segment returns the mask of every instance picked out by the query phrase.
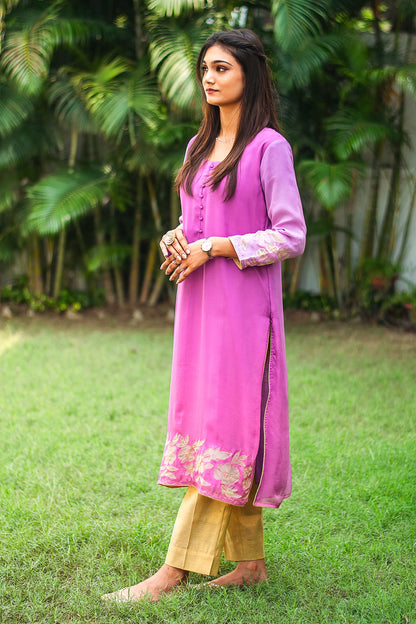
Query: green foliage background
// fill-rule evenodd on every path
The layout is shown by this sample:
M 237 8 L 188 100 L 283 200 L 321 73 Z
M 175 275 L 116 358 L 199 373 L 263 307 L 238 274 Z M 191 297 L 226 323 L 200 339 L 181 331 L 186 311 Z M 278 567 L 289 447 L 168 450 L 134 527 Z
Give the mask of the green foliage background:
M 195 59 L 202 43 L 212 31 L 242 26 L 255 29 L 264 43 L 279 90 L 282 130 L 292 144 L 309 230 L 308 244 L 319 246 L 321 294 L 331 297 L 337 307 L 370 307 L 375 294 L 364 295 L 362 285 L 376 272 L 386 274 L 392 266 L 400 268 L 406 251 L 416 198 L 415 178 L 405 159 L 409 138 L 404 123 L 407 104 L 416 94 L 416 65 L 411 61 L 416 2 L 365 2 L 361 0 L 274 0 L 242 5 L 221 0 L 122 0 L 116 3 L 91 0 L 1 0 L 0 11 L 0 266 L 11 276 L 25 276 L 30 294 L 58 298 L 63 289 L 85 288 L 96 302 L 102 295 L 108 304 L 152 304 L 173 294 L 158 271 L 158 239 L 163 231 L 177 224 L 179 205 L 172 188 L 172 177 L 182 161 L 186 144 L 200 123 L 200 99 L 194 74 Z M 388 153 L 392 159 L 386 210 L 380 218 L 381 171 Z M 293 297 L 298 287 L 302 259 L 285 264 L 285 286 Z M 364 226 L 358 256 L 352 252 L 354 210 L 363 213 Z M 354 205 L 355 190 L 365 175 L 370 179 L 370 191 L 366 205 Z M 409 204 L 400 201 L 402 185 L 408 189 Z M 404 232 L 398 237 L 397 226 L 399 216 L 405 223 Z

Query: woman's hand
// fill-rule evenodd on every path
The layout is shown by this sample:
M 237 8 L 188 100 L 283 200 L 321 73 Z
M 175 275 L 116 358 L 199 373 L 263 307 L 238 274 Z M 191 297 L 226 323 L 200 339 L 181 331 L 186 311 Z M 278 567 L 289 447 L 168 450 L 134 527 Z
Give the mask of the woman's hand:
M 169 255 L 160 267 L 161 270 L 164 270 L 170 281 L 177 280 L 176 283 L 178 284 L 185 280 L 190 274 L 209 260 L 207 253 L 202 250 L 201 247 L 202 240 L 198 240 L 187 246 L 189 254 L 178 258 L 178 254 L 177 253 Z
M 173 257 L 179 262 L 186 259 L 190 252 L 186 237 L 185 236 L 181 227 L 176 228 L 176 229 L 168 231 L 162 238 L 159 244 L 164 257 L 167 258 L 171 255 Z

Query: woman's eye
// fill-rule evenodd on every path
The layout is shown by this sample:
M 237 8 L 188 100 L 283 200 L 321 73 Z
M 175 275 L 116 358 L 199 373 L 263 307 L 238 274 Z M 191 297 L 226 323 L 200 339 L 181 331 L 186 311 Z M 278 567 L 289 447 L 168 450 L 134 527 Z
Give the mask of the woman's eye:
M 207 71 L 207 67 L 206 66 L 202 66 L 201 68 L 201 72 L 204 73 Z
M 217 69 L 218 71 L 222 72 L 227 70 L 227 68 L 223 66 L 218 66 Z

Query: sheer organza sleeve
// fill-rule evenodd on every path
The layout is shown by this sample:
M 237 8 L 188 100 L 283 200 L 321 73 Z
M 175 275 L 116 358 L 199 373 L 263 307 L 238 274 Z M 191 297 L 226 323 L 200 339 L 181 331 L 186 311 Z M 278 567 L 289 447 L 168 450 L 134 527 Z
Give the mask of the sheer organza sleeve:
M 252 266 L 259 266 L 269 264 L 302 254 L 305 246 L 306 228 L 294 170 L 292 151 L 287 141 L 282 140 L 271 143 L 267 148 L 262 159 L 260 169 L 260 177 L 270 226 L 263 230 L 242 235 L 229 236 L 238 257 L 235 261 L 240 270 Z

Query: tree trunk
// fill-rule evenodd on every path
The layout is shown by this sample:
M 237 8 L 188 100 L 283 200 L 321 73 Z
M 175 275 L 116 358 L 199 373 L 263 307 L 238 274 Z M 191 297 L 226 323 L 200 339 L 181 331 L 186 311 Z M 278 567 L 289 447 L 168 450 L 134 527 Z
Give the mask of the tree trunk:
M 39 239 L 37 234 L 32 234 L 28 248 L 28 265 L 29 287 L 30 294 L 43 294 L 43 289 L 41 265 L 40 248 Z
M 140 0 L 133 0 L 134 16 L 135 43 L 136 58 L 139 60 L 142 59 L 145 53 L 146 48 L 146 44 L 144 36 L 143 19 L 141 12 L 141 4 Z
M 148 305 L 152 307 L 156 305 L 160 297 L 160 295 L 165 285 L 166 275 L 162 272 L 160 272 L 155 281 L 153 287 L 152 292 L 148 301 Z
M 113 267 L 113 271 L 115 286 L 117 304 L 119 308 L 123 308 L 125 303 L 124 296 L 124 290 L 122 277 L 122 273 L 120 268 L 116 263 Z M 117 239 L 116 221 L 115 214 L 115 208 L 113 204 L 110 204 L 111 208 L 111 224 L 112 222 L 110 233 L 110 243 L 115 246 Z
M 52 269 L 54 250 L 54 242 L 52 238 L 46 235 L 43 239 L 43 245 L 44 255 L 46 262 L 45 285 L 45 293 L 51 296 L 52 294 L 52 284 L 53 280 L 52 275 Z
M 143 304 L 147 302 L 148 296 L 150 289 L 154 272 L 155 262 L 157 257 L 158 245 L 158 241 L 153 240 L 150 245 L 148 255 L 147 264 L 140 297 L 140 303 Z
M 59 232 L 58 245 L 55 276 L 54 283 L 53 298 L 57 299 L 62 288 L 62 283 L 64 264 L 65 249 L 66 237 L 66 229 L 64 228 Z
M 157 233 L 160 234 L 162 231 L 162 223 L 159 209 L 154 185 L 150 175 L 147 175 L 147 183 L 150 200 L 152 212 Z
M 120 269 L 119 267 L 114 267 L 114 274 L 115 284 L 116 290 L 117 304 L 119 308 L 123 308 L 125 303 L 124 296 L 124 290 L 121 270 Z
M 180 208 L 180 203 L 178 195 L 175 189 L 172 184 L 170 196 L 170 224 L 172 229 L 176 228 L 179 222 Z
M 298 256 L 293 260 L 294 268 L 291 278 L 289 290 L 289 294 L 293 296 L 296 292 L 298 285 L 302 263 L 302 260 L 303 256 Z
M 131 259 L 129 282 L 129 302 L 132 306 L 136 305 L 138 297 L 139 274 L 140 268 L 140 248 L 142 208 L 143 182 L 142 177 L 139 177 L 137 185 L 136 196 L 136 206 L 134 216 Z
M 403 141 L 401 140 L 396 144 L 393 156 L 393 165 L 388 199 L 378 244 L 377 257 L 380 259 L 391 259 L 394 244 L 395 230 L 395 223 L 399 206 L 401 168 L 403 155 L 402 156 Z M 402 136 L 403 130 L 405 105 L 403 91 L 400 95 L 399 118 L 399 124 L 398 131 Z
M 371 172 L 371 182 L 369 204 L 366 214 L 363 232 L 363 237 L 361 245 L 360 260 L 360 266 L 368 258 L 372 258 L 374 253 L 376 226 L 376 221 L 379 197 L 380 177 L 381 172 L 380 167 L 380 159 L 383 148 L 383 142 L 378 142 L 374 148 Z
M 116 301 L 110 272 L 107 265 L 105 263 L 101 271 L 103 281 L 104 293 L 105 302 L 110 305 L 114 305 L 115 301 Z M 104 234 L 101 228 L 100 219 L 101 221 L 100 214 L 98 207 L 94 212 L 94 216 L 96 237 L 96 242 L 98 247 L 102 247 L 105 243 L 105 239 Z

